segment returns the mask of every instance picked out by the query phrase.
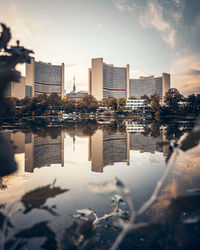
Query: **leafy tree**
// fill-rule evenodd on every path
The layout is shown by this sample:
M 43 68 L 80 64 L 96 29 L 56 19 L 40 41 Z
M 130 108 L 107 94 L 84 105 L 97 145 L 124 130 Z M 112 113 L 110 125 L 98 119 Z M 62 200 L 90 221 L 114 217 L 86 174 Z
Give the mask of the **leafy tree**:
M 16 115 L 16 102 L 15 98 L 6 98 L 2 101 L 4 102 L 0 105 L 0 118 L 5 119 L 10 118 L 14 118 Z
M 168 105 L 170 111 L 172 112 L 176 112 L 178 111 L 178 107 L 179 107 L 178 103 L 184 99 L 183 97 L 176 88 L 173 88 L 169 89 L 166 93 L 164 98 L 164 102 Z
M 134 96 L 129 97 L 130 100 L 134 100 L 138 99 Z
M 107 99 L 107 103 L 108 107 L 115 111 L 116 111 L 118 106 L 117 102 L 117 98 L 113 97 L 108 97 Z
M 160 101 L 160 97 L 159 95 L 155 93 L 156 94 L 151 95 L 150 100 L 150 106 L 153 113 L 157 120 L 158 119 L 159 119 L 160 114 L 161 110 L 161 107 L 159 101 Z
M 83 112 L 94 112 L 98 109 L 99 105 L 97 100 L 91 95 L 86 95 L 88 96 L 85 96 L 79 100 L 79 102 L 77 104 L 77 109 L 78 109 Z
M 121 98 L 117 99 L 118 110 L 121 111 L 123 111 L 126 104 L 126 99 L 124 98 Z
M 51 93 L 48 97 L 48 102 L 50 106 L 54 109 L 55 109 L 61 106 L 61 97 L 56 93 Z
M 66 113 L 67 111 L 67 113 L 74 112 L 76 109 L 76 101 L 74 100 L 62 100 L 62 105 Z
M 150 97 L 147 95 L 145 94 L 140 97 L 140 98 L 145 100 L 145 104 L 149 104 L 150 102 Z

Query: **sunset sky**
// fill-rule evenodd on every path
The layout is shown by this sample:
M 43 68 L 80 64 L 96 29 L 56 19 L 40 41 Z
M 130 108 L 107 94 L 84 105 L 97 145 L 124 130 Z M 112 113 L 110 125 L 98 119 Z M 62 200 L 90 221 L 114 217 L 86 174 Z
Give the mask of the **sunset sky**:
M 77 90 L 87 90 L 88 86 L 88 69 L 91 63 L 91 58 L 98 57 L 103 57 L 106 63 L 111 63 L 117 66 L 122 66 L 126 64 L 130 64 L 130 76 L 135 79 L 141 75 L 152 75 L 159 76 L 163 72 L 167 72 L 171 74 L 172 86 L 178 88 L 183 94 L 196 93 L 200 91 L 200 0 L 33 0 L 0 0 L 0 22 L 6 23 L 11 29 L 13 37 L 11 44 L 15 44 L 15 40 L 19 39 L 22 45 L 35 51 L 35 59 L 56 64 L 65 63 L 65 87 L 67 92 L 72 89 L 73 76 L 76 76 Z

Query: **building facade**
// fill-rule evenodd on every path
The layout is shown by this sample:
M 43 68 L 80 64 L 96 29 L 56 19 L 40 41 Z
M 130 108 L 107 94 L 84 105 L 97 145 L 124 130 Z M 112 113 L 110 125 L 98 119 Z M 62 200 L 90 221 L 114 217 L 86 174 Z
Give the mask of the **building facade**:
M 53 93 L 53 92 L 59 94 L 63 99 L 64 95 L 64 63 L 61 64 L 63 65 L 53 65 L 50 63 L 45 63 L 40 61 L 36 62 L 34 58 L 31 58 L 30 64 L 26 62 L 26 93 L 27 95 L 31 93 L 31 96 L 37 96 L 41 94 L 48 94 L 46 95 Z
M 91 67 L 88 71 L 88 84 L 89 94 L 93 95 L 97 100 L 101 100 L 110 96 L 118 98 L 122 97 L 127 99 L 134 96 L 134 97 L 139 98 L 145 94 L 149 96 L 156 93 L 160 95 L 160 98 L 164 99 L 165 93 L 170 89 L 170 74 L 166 73 L 163 73 L 162 76 L 158 77 L 151 76 L 147 77 L 141 77 L 138 79 L 129 79 L 129 67 L 128 63 L 125 67 L 116 67 L 111 64 L 107 64 L 103 62 L 103 58 L 94 58 L 91 63 Z
M 130 97 L 134 97 L 139 98 L 143 95 L 145 94 L 149 96 L 150 96 L 156 93 L 160 95 L 160 98 L 164 98 L 166 92 L 169 90 L 170 86 L 170 74 L 166 73 L 163 73 L 161 77 L 156 77 L 152 76 L 146 77 L 141 77 L 138 79 L 130 79 Z
M 11 82 L 8 87 L 6 92 L 6 96 L 9 97 L 14 97 L 20 99 L 22 99 L 27 96 L 28 97 L 32 97 L 37 96 L 40 94 L 47 94 L 47 95 L 52 93 L 55 92 L 63 98 L 64 96 L 64 64 L 60 65 L 51 65 L 51 63 L 37 62 L 36 62 L 34 58 L 30 58 L 30 63 L 26 63 L 26 66 L 25 77 L 21 77 L 20 82 Z
M 25 96 L 26 89 L 25 78 L 23 77 L 21 77 L 19 82 L 10 82 L 7 87 L 5 95 L 7 96 L 5 97 L 12 97 L 20 99 L 23 99 Z
M 110 64 L 110 65 L 103 62 L 103 58 L 95 58 L 93 59 L 92 60 L 91 67 L 88 71 L 88 82 L 89 94 L 93 95 L 97 100 L 101 100 L 110 96 L 118 98 L 122 97 L 127 98 L 129 90 L 129 64 L 124 67 L 115 67 L 114 65 Z

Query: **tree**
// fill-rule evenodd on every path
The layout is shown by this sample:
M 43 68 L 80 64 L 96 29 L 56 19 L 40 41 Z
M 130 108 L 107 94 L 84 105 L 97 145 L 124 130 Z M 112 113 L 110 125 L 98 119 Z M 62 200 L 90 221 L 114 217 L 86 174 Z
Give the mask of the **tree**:
M 74 100 L 69 100 L 71 99 L 67 100 L 62 100 L 62 105 L 66 113 L 67 111 L 67 113 L 74 112 L 76 109 L 76 101 Z
M 113 97 L 111 97 L 111 96 L 107 98 L 107 103 L 108 107 L 115 111 L 116 111 L 118 106 L 117 103 L 117 98 Z
M 176 88 L 173 88 L 169 89 L 166 93 L 164 98 L 164 102 L 168 105 L 170 111 L 173 112 L 177 112 L 178 110 L 178 103 L 184 99 L 183 97 Z
M 48 97 L 48 102 L 50 106 L 54 109 L 55 109 L 61 106 L 61 97 L 56 93 L 51 93 Z
M 138 99 L 134 96 L 129 97 L 130 100 L 134 100 Z
M 79 100 L 78 104 L 77 102 L 77 107 L 80 111 L 85 112 L 95 112 L 98 108 L 99 107 L 98 102 L 92 95 L 88 95 L 86 96 L 85 96 Z
M 124 111 L 124 108 L 126 104 L 126 99 L 122 97 L 118 99 L 117 100 L 118 110 L 120 111 Z
M 149 104 L 150 102 L 150 97 L 147 95 L 145 94 L 140 97 L 140 98 L 145 100 L 145 104 Z
M 153 113 L 157 120 L 159 119 L 161 108 L 159 101 L 160 101 L 160 97 L 159 95 L 155 93 L 156 94 L 151 95 L 150 100 L 150 106 Z
M 0 118 L 6 119 L 9 118 L 14 118 L 16 115 L 16 102 L 15 98 L 12 98 L 8 97 L 10 98 L 5 98 L 2 105 L 0 105 Z

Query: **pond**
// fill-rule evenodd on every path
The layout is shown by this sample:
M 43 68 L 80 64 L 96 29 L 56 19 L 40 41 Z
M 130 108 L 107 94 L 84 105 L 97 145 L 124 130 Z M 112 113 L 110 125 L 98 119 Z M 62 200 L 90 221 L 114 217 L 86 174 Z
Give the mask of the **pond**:
M 63 247 L 63 249 L 109 249 L 121 231 L 119 227 L 119 217 L 126 222 L 130 215 L 126 198 L 123 192 L 119 193 L 119 188 L 115 181 L 122 182 L 129 191 L 136 211 L 148 200 L 167 167 L 166 158 L 169 154 L 169 144 L 179 143 L 193 127 L 193 122 L 184 121 L 165 124 L 130 121 L 110 121 L 105 124 L 94 121 L 86 122 L 71 121 L 55 127 L 38 128 L 5 129 L 1 132 L 13 143 L 15 150 L 15 159 L 18 165 L 18 170 L 14 174 L 0 178 L 0 211 L 6 214 L 11 212 L 10 219 L 15 228 L 9 228 L 10 236 L 41 221 L 48 221 L 48 226 L 55 232 L 57 241 L 62 242 L 65 229 L 70 227 L 74 221 L 79 225 L 88 218 L 94 222 L 95 218 L 93 211 L 100 217 L 113 212 L 119 205 L 119 213 L 106 219 L 100 220 L 93 229 L 91 244 L 84 248 L 84 243 L 91 237 L 86 235 L 84 240 L 73 235 L 74 246 Z M 199 200 L 195 197 L 195 209 L 191 204 L 191 209 L 183 209 L 179 216 L 176 207 L 177 217 L 173 220 L 174 213 L 169 218 L 171 200 L 183 195 L 192 193 L 200 188 L 200 155 L 199 145 L 185 152 L 180 152 L 177 161 L 173 163 L 171 172 L 165 181 L 158 198 L 148 210 L 138 218 L 138 222 L 145 222 L 157 224 L 162 224 L 162 229 L 155 228 L 145 231 L 133 232 L 127 235 L 120 245 L 119 249 L 198 249 L 200 219 L 198 213 L 200 209 Z M 31 237 L 25 237 L 24 241 L 28 240 L 27 245 L 29 249 L 39 249 L 45 238 Z M 29 193 L 30 197 L 26 200 L 26 194 L 31 191 L 50 184 L 43 195 L 43 189 L 38 190 L 37 198 Z M 44 249 L 57 249 L 52 244 Z M 58 187 L 52 195 L 51 191 L 54 187 Z M 71 231 L 68 229 L 67 233 L 71 236 Z M 28 249 L 22 245 L 22 249 Z

